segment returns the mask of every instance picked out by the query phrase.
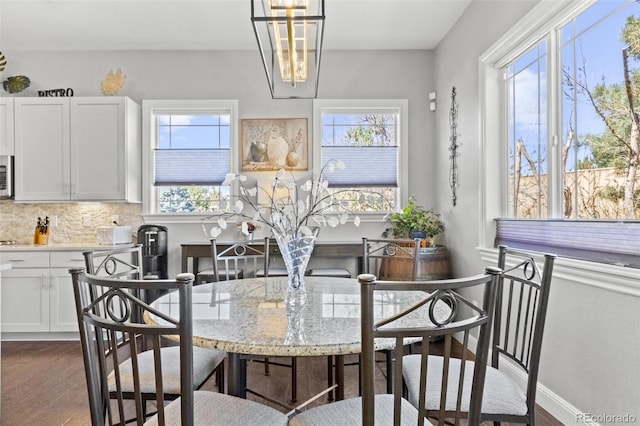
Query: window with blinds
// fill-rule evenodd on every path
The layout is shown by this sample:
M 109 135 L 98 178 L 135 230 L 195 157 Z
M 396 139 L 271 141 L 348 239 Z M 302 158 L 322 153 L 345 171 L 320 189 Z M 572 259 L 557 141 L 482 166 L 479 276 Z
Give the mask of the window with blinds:
M 483 63 L 496 63 L 501 70 L 504 98 L 492 100 L 489 94 L 485 105 L 490 110 L 494 101 L 504 108 L 503 121 L 490 119 L 482 124 L 489 133 L 507 135 L 501 147 L 487 140 L 484 151 L 488 153 L 501 149 L 508 160 L 502 172 L 502 185 L 508 189 L 501 211 L 488 212 L 487 216 L 499 217 L 496 221 L 495 245 L 503 244 L 540 251 L 548 251 L 566 257 L 638 268 L 640 244 L 640 176 L 637 172 L 639 138 L 633 124 L 640 86 L 637 76 L 640 71 L 637 52 L 640 3 L 633 1 L 590 0 L 581 2 L 581 7 L 566 7 L 552 19 L 542 20 L 539 28 L 514 28 L 514 34 L 521 30 L 526 39 L 503 44 L 504 56 L 482 59 Z M 495 176 L 492 168 L 486 168 L 485 182 L 491 183 Z M 486 83 L 498 76 L 488 71 Z M 496 185 L 488 185 L 484 191 L 493 192 Z M 506 128 L 497 130 L 504 123 Z
M 331 101 L 327 101 L 327 106 L 320 108 L 318 118 L 321 124 L 320 167 L 338 159 L 345 164 L 345 168 L 335 168 L 332 172 L 324 174 L 330 189 L 344 197 L 350 198 L 354 208 L 360 211 L 385 211 L 398 205 L 401 183 L 400 167 L 402 147 L 402 107 L 388 104 L 384 107 L 380 107 L 377 101 L 355 101 L 349 105 L 331 105 Z
M 226 175 L 232 170 L 236 133 L 236 101 L 194 100 L 143 101 L 143 118 L 145 127 L 148 131 L 146 141 L 149 151 L 147 163 L 149 168 L 148 183 L 150 194 L 148 198 L 150 213 L 207 213 L 222 210 L 228 204 L 231 188 L 222 185 Z
M 155 186 L 198 185 L 220 185 L 224 180 L 225 176 L 230 170 L 230 119 L 229 114 L 208 113 L 200 113 L 191 115 L 175 114 L 157 115 L 158 130 L 157 147 L 154 151 L 155 164 L 154 182 Z

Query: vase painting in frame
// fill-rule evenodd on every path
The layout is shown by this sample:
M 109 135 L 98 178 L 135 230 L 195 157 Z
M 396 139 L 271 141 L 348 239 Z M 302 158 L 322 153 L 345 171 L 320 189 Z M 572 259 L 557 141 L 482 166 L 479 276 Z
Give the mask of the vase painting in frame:
M 308 127 L 306 118 L 287 118 L 283 119 L 241 119 L 241 155 L 242 171 L 270 171 L 282 169 L 302 171 L 308 170 Z

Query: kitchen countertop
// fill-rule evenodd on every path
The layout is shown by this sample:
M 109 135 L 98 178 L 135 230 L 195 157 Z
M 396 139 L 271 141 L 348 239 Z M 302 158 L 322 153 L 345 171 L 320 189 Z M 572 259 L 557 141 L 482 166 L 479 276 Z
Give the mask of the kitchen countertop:
M 95 243 L 81 243 L 59 244 L 36 245 L 32 244 L 22 244 L 0 245 L 0 252 L 7 251 L 71 251 L 104 250 L 116 247 L 126 247 L 132 244 L 124 244 L 115 246 L 111 245 L 99 245 Z

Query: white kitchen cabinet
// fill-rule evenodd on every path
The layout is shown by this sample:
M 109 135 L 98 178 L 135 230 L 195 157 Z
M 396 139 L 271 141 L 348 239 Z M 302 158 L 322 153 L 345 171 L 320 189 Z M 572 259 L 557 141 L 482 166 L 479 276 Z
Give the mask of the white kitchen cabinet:
M 140 107 L 129 98 L 121 97 L 82 97 L 80 98 L 71 98 L 71 136 L 71 183 L 75 186 L 70 198 L 74 200 L 92 200 L 141 202 L 141 160 L 140 123 Z
M 15 98 L 15 109 L 16 201 L 118 201 L 141 202 L 141 170 L 140 107 L 127 97 L 44 98 Z
M 70 130 L 69 113 L 69 98 L 55 98 L 18 98 L 14 99 L 15 141 L 15 201 L 57 201 L 70 199 L 70 151 L 69 134 Z
M 77 332 L 78 328 L 72 284 L 68 268 L 76 266 L 85 266 L 81 252 L 54 251 L 20 252 L 1 252 L 2 262 L 11 264 L 13 268 L 3 273 L 1 309 L 2 333 L 64 332 Z
M 4 98 L 0 97 L 0 155 L 14 155 L 14 109 L 13 98 Z

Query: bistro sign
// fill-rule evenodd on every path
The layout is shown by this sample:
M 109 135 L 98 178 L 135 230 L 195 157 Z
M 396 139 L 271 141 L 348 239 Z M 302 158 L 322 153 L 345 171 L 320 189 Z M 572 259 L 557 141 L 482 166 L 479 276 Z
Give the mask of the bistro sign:
M 39 90 L 38 92 L 38 96 L 41 97 L 70 97 L 74 96 L 74 92 L 72 88 L 69 88 L 65 89 L 61 88 L 59 89 L 43 90 Z

